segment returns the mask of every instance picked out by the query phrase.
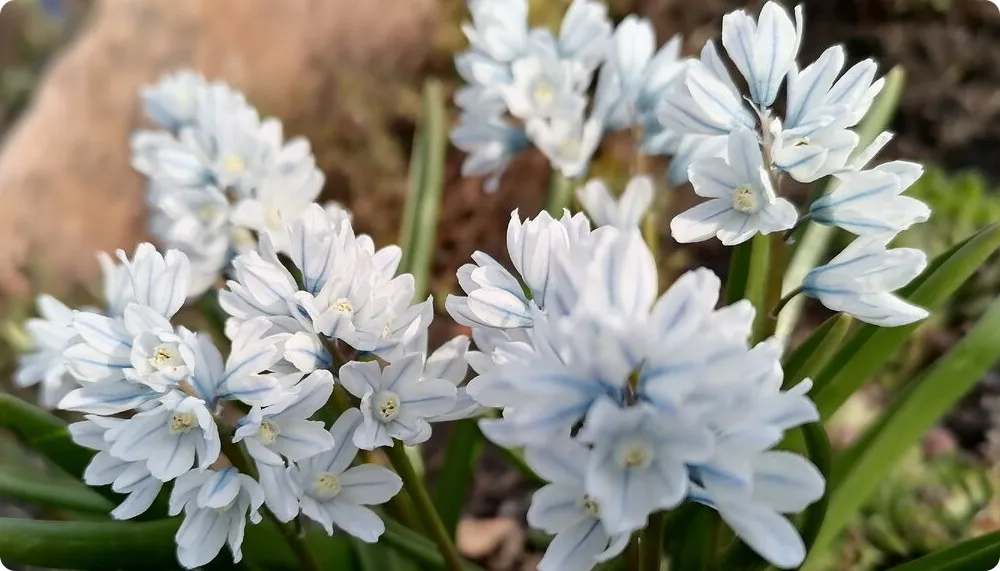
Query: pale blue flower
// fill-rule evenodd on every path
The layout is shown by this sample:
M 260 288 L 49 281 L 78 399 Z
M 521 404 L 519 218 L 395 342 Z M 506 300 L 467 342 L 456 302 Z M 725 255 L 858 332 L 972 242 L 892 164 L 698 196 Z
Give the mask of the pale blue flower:
M 72 324 L 73 312 L 54 297 L 47 295 L 38 295 L 36 302 L 40 317 L 27 320 L 24 326 L 31 338 L 32 350 L 19 357 L 17 371 L 14 377 L 15 386 L 23 387 L 40 386 L 39 401 L 44 408 L 54 408 L 65 395 L 78 384 L 67 369 L 63 351 L 78 342 L 79 338 Z
M 590 456 L 589 448 L 567 437 L 555 440 L 544 446 L 525 448 L 525 461 L 535 473 L 550 482 L 533 493 L 527 516 L 529 526 L 555 535 L 538 565 L 539 571 L 557 571 L 567 569 L 588 571 L 601 562 L 606 561 L 620 554 L 628 544 L 630 534 L 626 533 L 612 536 L 606 532 L 600 518 L 601 512 L 599 504 L 585 492 L 585 482 Z
M 883 233 L 897 234 L 915 224 L 928 220 L 931 213 L 930 208 L 920 200 L 900 194 L 922 175 L 922 166 L 902 161 L 894 161 L 870 170 L 860 171 L 848 171 L 838 174 L 832 190 L 819 198 L 810 205 L 809 215 L 817 223 L 839 227 L 858 236 Z
M 589 181 L 586 185 L 577 191 L 577 197 L 587 213 L 597 226 L 611 225 L 625 230 L 638 227 L 642 220 L 653 199 L 654 190 L 652 178 L 642 175 L 634 177 L 629 181 L 620 197 L 614 197 L 603 180 L 597 179 Z
M 183 127 L 191 125 L 195 119 L 197 108 L 197 93 L 208 85 L 205 79 L 201 74 L 188 70 L 183 70 L 163 76 L 155 85 L 143 87 L 140 91 L 144 114 L 167 130 L 176 131 Z
M 526 47 L 528 39 L 528 29 L 527 25 L 528 7 L 526 0 L 469 0 L 469 8 L 473 21 L 462 25 L 462 29 L 469 41 L 471 48 L 499 62 L 509 62 L 522 54 Z
M 239 324 L 233 332 L 230 351 L 224 362 L 221 354 L 207 334 L 180 333 L 186 344 L 194 350 L 194 368 L 186 383 L 192 392 L 214 408 L 221 400 L 237 400 L 253 406 L 265 406 L 277 401 L 283 390 L 275 375 L 264 372 L 275 366 L 282 356 L 282 343 L 288 336 L 283 334 L 270 335 L 271 323 L 266 317 L 258 317 Z
M 756 22 L 743 9 L 724 15 L 722 29 L 722 42 L 729 56 L 747 82 L 753 102 L 762 107 L 768 107 L 774 102 L 783 81 L 795 62 L 801 40 L 803 15 L 801 5 L 795 7 L 795 23 L 781 5 L 771 0 L 764 5 Z
M 728 161 L 712 158 L 701 159 L 692 165 L 689 174 L 696 193 L 711 199 L 676 216 L 671 222 L 672 236 L 679 242 L 686 243 L 702 241 L 715 236 L 726 246 L 742 243 L 758 233 L 767 234 L 792 228 L 799 217 L 796 209 L 788 200 L 777 196 L 768 171 L 765 167 L 757 138 L 750 130 L 740 128 L 729 134 Z
M 321 421 L 308 420 L 311 416 L 324 406 L 332 395 L 333 379 L 329 371 L 320 370 L 311 373 L 278 399 L 262 408 L 258 406 L 253 407 L 248 414 L 237 423 L 233 442 L 245 442 L 248 453 L 259 463 L 284 466 L 282 457 L 295 462 L 333 448 L 333 440 Z
M 573 0 L 566 12 L 560 26 L 558 41 L 558 50 L 561 57 L 579 66 L 584 73 L 588 75 L 601 64 L 604 59 L 608 40 L 611 34 L 612 26 L 608 16 L 607 4 L 599 0 Z
M 108 433 L 105 438 L 110 444 L 109 453 L 120 460 L 133 461 L 144 461 L 151 475 L 165 482 L 178 477 L 196 467 L 205 470 L 218 459 L 221 448 L 218 430 L 213 417 L 203 400 L 177 392 L 171 392 L 160 398 L 155 408 L 138 413 Z
M 511 65 L 512 83 L 499 87 L 509 110 L 512 115 L 523 120 L 542 119 L 557 117 L 572 119 L 583 114 L 587 102 L 585 96 L 578 91 L 571 63 L 552 56 L 532 55 L 516 59 Z
M 589 412 L 578 437 L 593 446 L 585 480 L 587 493 L 599 503 L 601 520 L 608 533 L 617 535 L 645 528 L 649 515 L 659 510 L 673 508 L 684 499 L 688 491 L 688 471 L 686 465 L 710 457 L 714 443 L 712 434 L 706 428 L 689 425 L 677 417 L 667 416 L 643 403 L 624 408 L 610 399 L 603 399 L 596 402 Z
M 891 293 L 903 287 L 924 271 L 927 263 L 926 255 L 920 250 L 909 248 L 886 249 L 893 235 L 864 236 L 856 239 L 826 265 L 815 268 L 808 273 L 802 284 L 803 293 L 818 300 L 831 310 L 846 313 L 861 321 L 884 327 L 893 327 L 912 323 L 928 317 L 928 311 L 916 306 Z
M 83 476 L 84 483 L 93 486 L 110 485 L 113 491 L 127 496 L 110 514 L 115 519 L 122 520 L 131 519 L 146 512 L 162 489 L 163 481 L 153 477 L 143 461 L 127 461 L 116 458 L 108 452 L 109 444 L 105 439 L 106 433 L 124 423 L 125 419 L 87 415 L 86 420 L 69 424 L 68 429 L 71 437 L 77 445 L 97 451 L 85 470 Z
M 784 451 L 767 451 L 752 460 L 750 492 L 746 494 L 711 494 L 696 484 L 692 484 L 689 499 L 716 509 L 724 520 L 736 533 L 739 538 L 774 566 L 784 569 L 797 568 L 805 559 L 806 549 L 797 529 L 783 514 L 798 513 L 823 496 L 825 485 L 824 477 L 809 461 L 799 455 Z
M 513 126 L 506 120 L 498 115 L 483 115 L 471 113 L 463 113 L 450 135 L 452 143 L 458 148 L 468 154 L 462 165 L 462 176 L 488 176 L 484 188 L 489 192 L 497 190 L 500 178 L 516 154 L 530 146 L 530 142 L 523 130 Z
M 531 119 L 526 124 L 525 131 L 528 137 L 542 153 L 546 155 L 555 170 L 560 171 L 564 177 L 574 179 L 584 176 L 590 164 L 591 159 L 602 139 L 604 129 L 601 117 L 593 116 L 586 118 L 582 115 L 573 118 Z
M 238 472 L 235 468 L 226 468 L 218 471 L 211 470 L 187 473 L 176 481 L 170 497 L 169 508 L 170 515 L 179 515 L 183 509 L 184 519 L 175 536 L 178 560 L 185 568 L 192 569 L 201 567 L 212 561 L 227 542 L 236 564 L 243 558 L 241 549 L 247 517 L 256 525 L 262 520 L 259 510 L 264 501 L 264 494 L 259 484 L 249 476 Z
M 392 471 L 374 464 L 351 465 L 358 451 L 352 440 L 352 434 L 359 430 L 363 422 L 362 413 L 355 409 L 350 409 L 341 414 L 330 430 L 335 445 L 332 449 L 293 464 L 288 469 L 293 486 L 301 492 L 299 503 L 303 514 L 323 526 L 328 534 L 333 534 L 334 526 L 363 541 L 375 543 L 385 530 L 384 524 L 378 515 L 366 506 L 386 503 L 402 489 L 402 480 Z
M 351 362 L 341 367 L 339 373 L 341 382 L 348 392 L 361 399 L 360 407 L 364 421 L 353 434 L 353 442 L 360 448 L 368 450 L 383 446 L 391 446 L 394 439 L 411 445 L 426 441 L 430 436 L 429 419 L 453 411 L 457 396 L 456 385 L 448 380 L 424 377 L 423 369 L 424 361 L 422 353 L 414 353 L 396 360 L 383 368 L 376 362 Z

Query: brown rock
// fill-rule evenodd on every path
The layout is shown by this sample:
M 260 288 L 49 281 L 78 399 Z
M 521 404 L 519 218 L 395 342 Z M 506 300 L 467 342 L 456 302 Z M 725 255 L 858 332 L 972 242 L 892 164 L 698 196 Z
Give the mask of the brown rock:
M 438 11 L 435 0 L 158 0 L 105 0 L 97 2 L 89 24 L 56 60 L 38 86 L 32 106 L 9 136 L 0 159 L 0 294 L 22 294 L 32 290 L 28 275 L 51 275 L 60 279 L 44 286 L 57 294 L 96 275 L 95 251 L 131 246 L 144 235 L 143 180 L 129 167 L 128 134 L 140 124 L 138 88 L 168 71 L 189 66 L 241 88 L 262 112 L 286 120 L 286 134 L 304 134 L 313 139 L 321 165 L 329 174 L 328 191 L 343 198 L 356 180 L 349 166 L 332 165 L 361 154 L 381 175 L 373 192 L 384 192 L 387 186 L 401 191 L 406 156 L 383 139 L 390 123 L 413 95 L 414 76 L 430 48 Z

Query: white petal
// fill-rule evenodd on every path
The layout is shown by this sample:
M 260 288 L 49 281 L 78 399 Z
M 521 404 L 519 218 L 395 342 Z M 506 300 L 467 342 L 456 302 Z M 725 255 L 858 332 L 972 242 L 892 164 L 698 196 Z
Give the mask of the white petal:
M 375 505 L 387 502 L 398 494 L 402 487 L 402 481 L 396 473 L 381 466 L 370 464 L 365 464 L 345 470 L 339 478 L 342 488 L 337 497 L 349 503 L 361 505 Z

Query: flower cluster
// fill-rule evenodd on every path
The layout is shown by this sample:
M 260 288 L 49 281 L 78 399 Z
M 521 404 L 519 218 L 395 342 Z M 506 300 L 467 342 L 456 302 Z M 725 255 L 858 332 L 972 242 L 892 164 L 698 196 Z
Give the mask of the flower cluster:
M 486 190 L 496 190 L 499 178 L 515 155 L 532 144 L 547 156 L 554 168 L 570 179 L 584 176 L 594 153 L 606 133 L 624 129 L 635 129 L 644 154 L 678 153 L 681 141 L 675 134 L 663 128 L 656 116 L 656 106 L 667 85 L 684 68 L 679 58 L 680 37 L 673 39 L 657 51 L 652 22 L 629 15 L 615 28 L 608 17 L 606 4 L 596 0 L 573 0 L 556 35 L 542 27 L 529 29 L 527 0 L 469 0 L 472 22 L 463 27 L 471 48 L 456 58 L 456 68 L 468 84 L 456 93 L 455 100 L 463 113 L 452 135 L 453 144 L 468 153 L 462 174 L 487 176 Z
M 523 222 L 513 214 L 506 240 L 515 274 L 480 252 L 458 274 L 466 296 L 450 296 L 446 304 L 454 319 L 471 327 L 478 349 L 468 357 L 478 375 L 468 385 L 468 394 L 484 406 L 502 408 L 502 417 L 480 421 L 486 437 L 503 446 L 525 447 L 528 464 L 550 483 L 535 493 L 528 516 L 530 525 L 556 535 L 539 569 L 587 569 L 621 552 L 631 534 L 645 527 L 650 515 L 691 500 L 714 507 L 748 544 L 777 566 L 790 567 L 801 562 L 805 554 L 801 538 L 782 514 L 800 511 L 823 494 L 823 477 L 805 458 L 773 449 L 788 429 L 819 419 L 817 411 L 805 394 L 810 382 L 782 390 L 781 347 L 773 340 L 750 346 L 754 309 L 746 300 L 716 310 L 721 283 L 709 270 L 697 269 L 684 275 L 660 296 L 655 261 L 637 229 L 605 226 L 593 230 L 581 214 L 556 220 L 545 214 Z
M 863 321 L 882 326 L 896 326 L 920 320 L 928 313 L 892 295 L 926 268 L 926 256 L 917 249 L 887 249 L 890 241 L 900 232 L 929 218 L 931 210 L 919 200 L 900 195 L 923 174 L 920 164 L 897 160 L 872 167 L 867 166 L 892 137 L 891 133 L 880 133 L 867 148 L 858 148 L 860 138 L 853 129 L 869 110 L 885 79 L 876 79 L 877 65 L 865 59 L 842 73 L 846 56 L 841 45 L 828 48 L 816 61 L 800 69 L 796 61 L 803 31 L 802 6 L 795 9 L 795 22 L 777 2 L 767 2 L 756 21 L 741 9 L 723 17 L 722 46 L 749 88 L 742 94 L 730 75 L 713 41 L 706 44 L 698 59 L 690 60 L 659 103 L 657 115 L 666 128 L 700 142 L 687 173 L 696 193 L 708 200 L 678 215 L 671 222 L 672 236 L 681 243 L 717 238 L 725 245 L 737 245 L 758 234 L 789 231 L 805 220 L 836 227 L 859 237 L 828 265 L 814 269 L 802 283 L 802 292 L 834 310 L 848 313 Z M 785 177 L 808 184 L 831 176 L 830 190 L 812 202 L 805 217 L 779 191 Z M 785 113 L 779 117 L 772 108 L 784 83 Z
M 386 527 L 378 514 L 367 507 L 389 501 L 403 487 L 399 475 L 379 465 L 355 463 L 358 450 L 423 442 L 431 436 L 431 423 L 477 415 L 483 409 L 465 394 L 467 337 L 458 337 L 428 355 L 426 332 L 432 318 L 432 298 L 413 304 L 415 286 L 412 274 L 396 275 L 402 252 L 395 245 L 377 250 L 371 237 L 354 233 L 349 212 L 337 206 L 322 207 L 289 186 L 268 187 L 271 175 L 319 177 L 305 144 L 271 145 L 280 139 L 263 136 L 279 127 L 262 125 L 240 95 L 188 73 L 178 73 L 144 94 L 148 113 L 177 134 L 141 133 L 136 136 L 137 162 L 151 174 L 150 197 L 158 207 L 152 218 L 191 231 L 190 237 L 225 242 L 225 255 L 200 268 L 207 242 L 174 242 L 177 233 L 158 234 L 170 246 L 162 255 L 152 244 L 141 243 L 131 256 L 118 250 L 118 263 L 101 254 L 105 277 L 103 307 L 72 310 L 48 295 L 38 298 L 41 317 L 27 323 L 37 348 L 23 357 L 17 377 L 20 384 L 43 383 L 43 403 L 87 415 L 70 429 L 75 442 L 96 452 L 83 478 L 91 485 L 107 485 L 126 497 L 111 516 L 128 520 L 156 508 L 185 518 L 176 536 L 178 562 L 190 569 L 210 563 L 227 543 L 238 562 L 245 524 L 260 522 L 262 507 L 281 523 L 305 516 L 332 534 L 336 527 L 366 542 L 376 542 Z M 179 312 L 223 274 L 232 278 L 223 291 L 205 293 L 228 315 L 220 339 L 173 324 Z M 221 222 L 210 230 L 175 215 L 204 197 L 220 198 Z M 257 226 L 239 213 L 278 208 L 266 226 Z M 322 409 L 337 414 L 331 427 L 316 418 Z M 237 229 L 253 238 L 233 247 Z M 332 398 L 338 380 L 342 385 L 343 399 Z M 181 179 L 198 185 L 182 189 Z
M 262 119 L 241 93 L 220 82 L 208 82 L 202 77 L 186 70 L 164 77 L 159 83 L 142 91 L 144 113 L 164 129 L 155 131 L 137 131 L 132 138 L 133 167 L 149 178 L 147 201 L 152 211 L 150 226 L 153 236 L 166 247 L 184 252 L 191 262 L 190 295 L 198 295 L 212 286 L 235 253 L 253 248 L 257 234 L 267 234 L 278 249 L 288 248 L 287 223 L 317 198 L 324 183 L 324 174 L 317 168 L 308 142 L 300 138 L 284 141 L 281 122 L 272 118 Z

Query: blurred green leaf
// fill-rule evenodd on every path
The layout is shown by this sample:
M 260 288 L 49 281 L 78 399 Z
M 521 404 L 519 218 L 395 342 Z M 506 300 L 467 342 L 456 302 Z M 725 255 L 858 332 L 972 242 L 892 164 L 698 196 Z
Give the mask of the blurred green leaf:
M 392 547 L 412 560 L 437 569 L 445 569 L 444 560 L 434 544 L 427 538 L 407 528 L 401 524 L 383 515 L 386 531 L 379 541 Z M 463 568 L 467 571 L 481 571 L 477 565 L 464 561 Z
M 853 318 L 844 314 L 838 314 L 831 317 L 820 326 L 785 359 L 783 365 L 784 375 L 783 388 L 787 389 L 793 386 L 803 379 L 817 374 L 829 361 L 841 345 L 853 322 Z
M 400 272 L 413 274 L 415 283 L 414 298 L 419 300 L 426 296 L 430 267 L 432 261 L 440 206 L 443 189 L 443 173 L 447 141 L 442 87 L 439 81 L 430 79 L 424 85 L 422 112 L 416 135 L 410 169 L 410 187 L 405 207 L 400 239 L 402 254 Z
M 816 387 L 811 394 L 823 419 L 828 419 L 847 399 L 882 367 L 920 324 L 915 324 L 890 328 L 865 325 L 859 328 L 855 334 L 836 354 L 814 379 Z M 945 302 L 1000 246 L 1000 223 L 995 223 L 958 246 L 936 258 L 922 275 L 901 292 L 901 296 L 918 305 L 933 311 Z
M 454 538 L 456 529 L 466 503 L 483 442 L 476 419 L 464 419 L 453 423 L 449 437 L 444 464 L 437 477 L 434 499 L 435 505 L 450 536 Z
M 180 518 L 150 522 L 74 522 L 0 518 L 0 559 L 9 564 L 29 565 L 57 569 L 72 569 L 81 571 L 114 569 L 127 570 L 166 570 L 179 568 L 175 561 L 173 536 L 180 524 Z
M 81 482 L 75 480 L 61 479 L 57 481 L 21 470 L 0 466 L 0 495 L 43 506 L 81 512 L 107 514 L 114 508 L 114 504 Z
M 725 282 L 725 304 L 731 304 L 744 298 L 750 269 L 753 244 L 753 241 L 746 241 L 732 248 L 730 262 Z
M 352 544 L 358 564 L 356 568 L 360 571 L 419 571 L 420 567 L 412 561 L 401 558 L 399 553 L 383 545 L 365 543 L 359 540 L 353 540 Z
M 996 532 L 968 540 L 948 548 L 899 566 L 893 567 L 890 571 L 983 571 L 994 569 L 1000 560 L 1000 532 Z
M 804 229 L 793 234 L 795 238 L 789 249 L 789 260 L 781 290 L 782 297 L 800 286 L 807 273 L 817 266 L 827 251 L 837 229 L 833 227 L 820 225 L 814 222 L 805 224 Z M 859 143 L 854 152 L 856 154 L 868 146 L 890 123 L 894 114 L 905 83 L 905 73 L 901 67 L 894 67 L 885 77 L 886 83 L 858 128 Z M 781 339 L 788 339 L 798 323 L 805 300 L 802 295 L 790 301 L 778 317 L 775 334 Z M 815 186 L 810 202 L 827 191 L 828 184 Z
M 906 451 L 912 445 L 1000 359 L 1000 346 L 995 342 L 1000 336 L 1000 298 L 970 332 L 948 353 L 934 364 L 894 405 L 844 459 L 836 468 L 835 475 L 828 484 L 832 488 L 830 506 L 816 545 L 818 549 L 824 548 L 851 518 Z
M 11 431 L 28 446 L 43 455 L 68 473 L 79 479 L 94 453 L 76 445 L 71 439 L 66 428 L 67 424 L 64 420 L 9 394 L 0 394 L 0 426 Z

